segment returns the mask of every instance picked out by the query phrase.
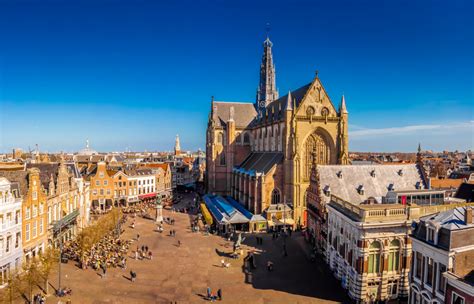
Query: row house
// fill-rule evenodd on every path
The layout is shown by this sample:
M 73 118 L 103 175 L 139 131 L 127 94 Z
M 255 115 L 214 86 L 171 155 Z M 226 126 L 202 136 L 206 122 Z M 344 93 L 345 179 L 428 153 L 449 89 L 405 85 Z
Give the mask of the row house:
M 21 264 L 22 252 L 21 227 L 22 220 L 21 215 L 21 207 L 22 203 L 19 191 L 18 183 L 12 183 L 4 177 L 0 177 L 0 288 L 6 285 L 10 276 L 10 272 L 18 268 Z
M 49 245 L 57 245 L 60 239 L 64 241 L 71 239 L 77 234 L 79 228 L 83 228 L 88 225 L 90 205 L 89 188 L 80 175 L 75 164 L 62 162 L 58 163 L 39 163 L 28 164 L 23 168 L 16 170 L 0 170 L 0 176 L 5 178 L 11 183 L 14 195 L 21 201 L 21 210 L 12 214 L 8 212 L 2 219 L 7 223 L 16 223 L 21 229 L 18 237 L 7 238 L 6 248 L 10 248 L 9 240 L 13 242 L 21 242 L 23 260 L 28 261 L 45 251 Z
M 63 242 L 73 239 L 77 234 L 80 228 L 87 226 L 89 219 L 90 202 L 89 198 L 88 187 L 85 185 L 77 167 L 74 163 L 66 163 L 60 160 L 60 163 L 44 163 L 28 164 L 27 169 L 34 168 L 39 169 L 40 175 L 40 181 L 47 194 L 47 227 L 50 233 L 48 235 L 49 244 L 58 246 L 61 240 Z
M 420 218 L 420 223 L 414 224 L 411 236 L 412 242 L 412 259 L 410 279 L 410 303 L 416 304 L 439 303 L 452 303 L 461 304 L 474 302 L 474 234 L 473 207 L 465 206 Z
M 147 201 L 154 200 L 156 196 L 157 178 L 157 170 L 144 168 L 117 170 L 111 170 L 105 162 L 99 162 L 96 168 L 92 171 L 88 177 L 90 181 L 92 206 L 96 210 L 105 211 L 115 206 L 127 206 L 128 204 L 135 203 L 142 201 Z M 168 174 L 167 180 L 169 187 L 171 184 L 171 178 Z
M 22 201 L 21 208 L 21 236 L 24 261 L 28 261 L 45 251 L 48 244 L 48 234 L 47 191 L 41 182 L 40 175 L 40 170 L 37 168 L 30 168 L 26 170 L 22 170 L 0 171 L 1 176 L 18 185 L 20 197 Z
M 170 163 L 166 163 L 160 162 L 162 163 L 143 163 L 139 164 L 139 168 L 150 169 L 155 174 L 156 180 L 156 184 L 155 182 L 156 188 L 157 196 L 163 199 L 168 199 L 172 197 L 173 190 L 172 182 L 173 184 L 172 172 Z
M 326 252 L 328 263 L 336 278 L 340 279 L 344 288 L 348 290 L 349 296 L 357 302 L 363 302 L 386 301 L 394 299 L 404 299 L 408 298 L 410 286 L 409 281 L 410 266 L 413 258 L 412 247 L 412 242 L 409 236 L 413 221 L 417 221 L 422 216 L 452 209 L 459 206 L 463 206 L 468 203 L 432 205 L 401 204 L 397 203 L 363 204 L 354 204 L 332 194 L 327 207 L 327 218 L 328 234 Z

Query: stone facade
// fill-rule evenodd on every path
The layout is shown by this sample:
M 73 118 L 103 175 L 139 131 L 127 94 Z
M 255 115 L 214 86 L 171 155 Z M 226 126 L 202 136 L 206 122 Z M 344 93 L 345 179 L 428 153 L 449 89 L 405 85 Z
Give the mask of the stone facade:
M 317 75 L 311 82 L 278 99 L 278 93 L 275 88 L 273 60 L 267 60 L 272 57 L 271 42 L 267 39 L 264 43 L 264 57 L 260 75 L 261 79 L 256 104 L 246 103 L 212 101 L 207 130 L 206 143 L 207 168 L 206 183 L 208 192 L 223 195 L 231 195 L 246 207 L 257 213 L 263 212 L 269 204 L 283 203 L 293 209 L 294 221 L 295 225 L 306 225 L 306 195 L 309 185 L 313 147 L 317 149 L 317 164 L 348 164 L 348 114 L 343 97 L 339 109 L 334 106 Z
M 22 203 L 19 190 L 13 186 L 10 181 L 5 178 L 0 178 L 0 288 L 6 285 L 10 276 L 11 271 L 18 269 L 21 264 L 22 254 L 21 221 L 22 223 L 21 212 Z
M 412 228 L 412 221 L 418 221 L 420 217 L 469 205 L 465 203 L 421 206 L 416 204 L 404 205 L 398 203 L 368 204 L 357 205 L 346 201 L 332 194 L 327 207 L 328 215 L 327 219 L 328 233 L 326 252 L 327 261 L 335 276 L 341 280 L 343 287 L 347 289 L 350 297 L 356 301 L 363 302 L 384 301 L 392 299 L 407 298 L 410 292 L 409 275 L 413 257 L 412 241 L 409 236 Z

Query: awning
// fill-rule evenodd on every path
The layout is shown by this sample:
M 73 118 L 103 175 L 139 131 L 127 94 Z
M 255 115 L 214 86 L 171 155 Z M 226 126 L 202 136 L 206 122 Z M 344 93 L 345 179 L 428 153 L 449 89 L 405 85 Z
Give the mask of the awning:
M 65 216 L 61 219 L 60 220 L 53 223 L 53 230 L 55 234 L 57 232 L 66 226 L 71 223 L 76 219 L 79 214 L 79 209 L 75 209 L 74 211 Z
M 204 203 L 202 203 L 200 204 L 201 208 L 201 211 L 206 222 L 209 226 L 213 224 L 213 219 L 209 211 Z
M 294 224 L 294 220 L 292 219 L 285 219 L 285 221 L 277 219 L 274 220 L 276 221 L 270 220 L 268 220 L 268 226 L 293 226 Z
M 151 198 L 156 197 L 156 193 L 154 192 L 152 193 L 145 194 L 143 195 L 139 195 L 139 198 L 142 199 Z

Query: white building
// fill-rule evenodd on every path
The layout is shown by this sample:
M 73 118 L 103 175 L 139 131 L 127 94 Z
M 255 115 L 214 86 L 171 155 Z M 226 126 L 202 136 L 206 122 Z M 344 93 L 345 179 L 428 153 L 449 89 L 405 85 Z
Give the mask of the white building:
M 21 209 L 22 201 L 20 197 L 20 192 L 18 188 L 5 178 L 0 177 L 0 287 L 6 286 L 10 272 L 19 267 L 21 263 L 22 253 L 21 226 Z
M 446 289 L 446 274 L 449 277 L 458 277 L 462 278 L 470 273 L 473 269 L 474 248 L 473 237 L 474 232 L 473 207 L 459 207 L 451 210 L 420 218 L 419 224 L 415 225 L 411 236 L 413 255 L 413 260 L 410 278 L 410 299 L 409 303 L 421 304 L 462 303 L 460 302 L 450 301 Z

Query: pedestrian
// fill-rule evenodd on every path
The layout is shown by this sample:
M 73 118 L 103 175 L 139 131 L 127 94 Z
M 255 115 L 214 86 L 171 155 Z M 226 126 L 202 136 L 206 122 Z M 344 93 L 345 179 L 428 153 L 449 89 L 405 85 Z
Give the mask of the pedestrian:
M 145 247 L 143 244 L 141 247 L 141 251 L 144 252 L 145 252 Z
M 207 287 L 207 299 L 210 299 L 211 297 L 211 288 L 209 287 Z
M 141 235 L 137 234 L 137 239 L 136 237 L 137 241 L 139 241 L 140 236 Z
M 148 252 L 148 247 L 149 246 L 145 245 L 145 252 Z
M 219 288 L 217 292 L 217 296 L 220 301 L 222 300 L 222 290 Z
M 130 275 L 132 283 L 133 282 L 135 282 L 135 274 L 131 269 L 130 271 Z
M 181 245 L 181 241 L 179 239 L 178 241 L 178 247 L 182 246 Z
M 273 262 L 269 261 L 267 263 L 267 270 L 269 271 L 273 271 Z
M 106 267 L 104 264 L 103 269 L 103 276 L 101 277 L 105 278 L 106 276 Z
M 152 260 L 152 253 L 150 250 L 148 254 L 149 254 L 149 259 Z
M 139 250 L 135 251 L 135 260 L 138 260 L 138 251 Z

